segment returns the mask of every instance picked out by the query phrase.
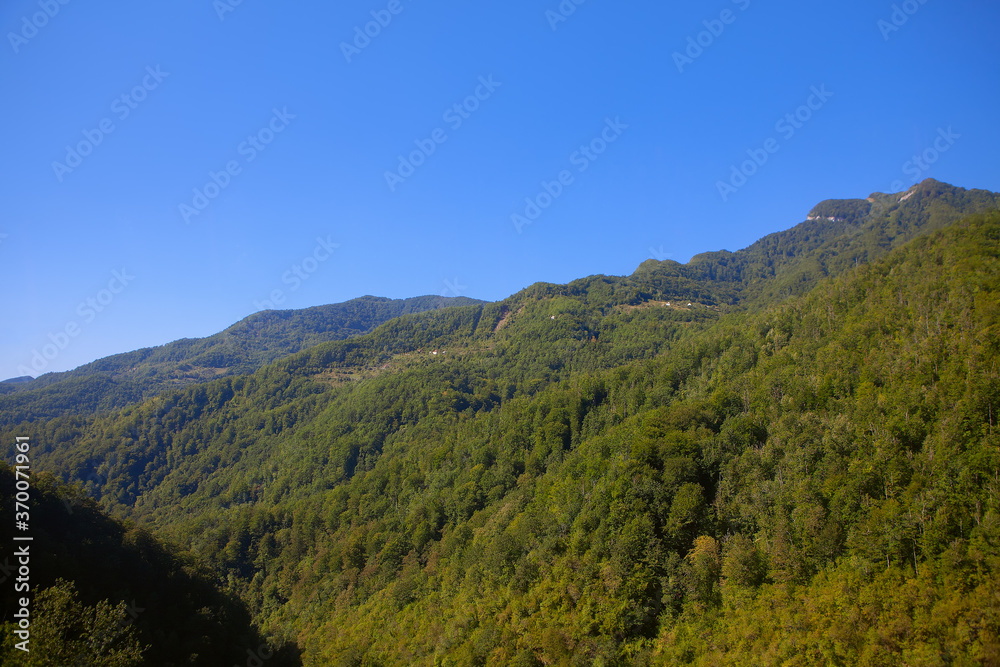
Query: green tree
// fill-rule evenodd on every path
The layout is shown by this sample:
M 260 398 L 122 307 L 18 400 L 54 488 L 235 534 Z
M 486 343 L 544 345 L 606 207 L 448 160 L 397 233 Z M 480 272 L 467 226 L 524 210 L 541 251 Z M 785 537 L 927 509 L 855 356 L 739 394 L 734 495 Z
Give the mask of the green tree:
M 35 598 L 30 629 L 30 650 L 27 654 L 17 650 L 9 652 L 3 664 L 20 665 L 27 667 L 131 667 L 143 664 L 143 653 L 147 648 L 139 644 L 127 606 L 124 602 L 114 606 L 105 600 L 93 606 L 84 606 L 80 601 L 74 585 L 60 578 L 53 586 L 39 591 Z

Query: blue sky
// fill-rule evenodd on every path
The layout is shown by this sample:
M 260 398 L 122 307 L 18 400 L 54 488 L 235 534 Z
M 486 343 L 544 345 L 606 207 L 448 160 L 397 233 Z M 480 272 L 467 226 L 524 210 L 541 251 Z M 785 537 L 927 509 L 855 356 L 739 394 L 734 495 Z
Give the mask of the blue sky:
M 628 274 L 650 256 L 685 261 L 701 251 L 743 248 L 761 236 L 800 223 L 814 204 L 826 198 L 862 197 L 932 177 L 961 186 L 1000 190 L 998 100 L 1000 5 L 985 0 L 807 3 L 718 0 L 677 3 L 556 0 L 460 3 L 396 0 L 293 1 L 175 0 L 156 2 L 11 0 L 0 7 L 3 158 L 0 164 L 0 267 L 4 288 L 0 377 L 62 370 L 114 353 L 216 332 L 271 303 L 283 308 L 307 307 L 370 294 L 393 297 L 446 293 L 498 300 L 536 281 L 564 282 L 593 273 Z

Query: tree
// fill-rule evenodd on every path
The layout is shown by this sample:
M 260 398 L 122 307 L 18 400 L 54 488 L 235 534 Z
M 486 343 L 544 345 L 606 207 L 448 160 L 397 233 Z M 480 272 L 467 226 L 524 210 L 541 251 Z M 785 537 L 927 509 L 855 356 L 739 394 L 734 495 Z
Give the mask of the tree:
M 129 667 L 143 665 L 143 652 L 148 648 L 139 645 L 126 603 L 122 602 L 115 607 L 105 599 L 93 606 L 85 606 L 80 602 L 74 584 L 59 578 L 53 586 L 39 592 L 34 601 L 35 607 L 30 628 L 30 651 L 26 654 L 16 649 L 6 655 L 3 664 L 17 664 L 29 667 Z

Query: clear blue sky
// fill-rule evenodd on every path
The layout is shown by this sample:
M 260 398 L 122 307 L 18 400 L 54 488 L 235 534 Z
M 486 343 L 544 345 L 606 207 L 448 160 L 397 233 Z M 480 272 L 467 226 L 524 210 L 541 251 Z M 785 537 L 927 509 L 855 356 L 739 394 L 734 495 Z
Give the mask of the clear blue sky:
M 627 274 L 652 255 L 684 261 L 704 250 L 743 248 L 761 236 L 797 224 L 823 198 L 861 197 L 930 176 L 960 186 L 999 190 L 1000 5 L 982 0 L 908 0 L 895 16 L 892 1 L 807 3 L 719 0 L 678 3 L 587 0 L 563 18 L 558 0 L 446 3 L 423 0 L 241 1 L 84 2 L 80 0 L 9 0 L 0 7 L 3 159 L 0 163 L 0 261 L 4 290 L 0 377 L 16 376 L 49 343 L 44 371 L 64 370 L 113 353 L 214 333 L 257 310 L 278 289 L 286 309 L 336 302 L 367 294 L 395 297 L 448 293 L 496 301 L 536 281 L 564 282 L 595 273 Z M 724 200 L 718 187 L 749 154 L 767 154 L 767 162 Z M 531 213 L 524 199 L 544 193 L 543 180 L 558 194 L 532 223 L 516 228 L 511 215 Z M 950 128 L 952 135 L 932 164 L 906 164 Z M 412 173 L 398 161 L 419 148 L 435 148 Z M 212 200 L 199 200 L 212 171 L 225 188 L 208 187 Z M 804 122 L 776 124 L 797 110 Z M 185 220 L 180 205 L 204 208 Z

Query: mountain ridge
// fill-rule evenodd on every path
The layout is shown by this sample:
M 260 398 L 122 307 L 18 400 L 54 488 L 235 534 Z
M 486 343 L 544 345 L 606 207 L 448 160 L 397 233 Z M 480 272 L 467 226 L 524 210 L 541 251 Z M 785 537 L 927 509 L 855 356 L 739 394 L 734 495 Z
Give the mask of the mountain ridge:
M 806 292 L 821 279 L 842 272 L 852 265 L 870 261 L 919 235 L 934 231 L 966 215 L 1000 208 L 1000 194 L 983 190 L 959 188 L 927 178 L 903 193 L 892 194 L 874 193 L 867 199 L 833 199 L 820 202 L 808 213 L 806 221 L 785 230 L 766 235 L 746 248 L 733 252 L 723 250 L 695 255 L 686 265 L 647 259 L 634 274 L 655 277 L 659 273 L 677 273 L 691 279 L 707 278 L 734 286 L 728 297 L 730 305 L 748 300 L 755 305 Z M 758 294 L 747 294 L 750 289 L 772 279 L 778 279 L 772 287 L 766 288 Z
M 531 295 L 570 296 L 601 286 L 594 294 L 609 293 L 628 306 L 651 300 L 691 302 L 722 309 L 757 307 L 807 292 L 823 279 L 879 257 L 898 245 L 955 221 L 963 215 L 1000 208 L 1000 193 L 959 188 L 928 178 L 901 194 L 872 193 L 867 200 L 825 200 L 815 206 L 800 225 L 768 235 L 737 252 L 719 251 L 696 254 L 686 265 L 669 260 L 645 260 L 630 276 L 588 276 L 561 286 L 538 282 L 499 302 L 516 312 Z M 406 313 L 433 310 L 445 305 L 484 303 L 462 297 L 418 297 L 406 300 L 363 297 L 343 303 L 300 310 L 266 311 L 249 316 L 219 333 L 203 339 L 184 339 L 162 346 L 113 355 L 64 373 L 44 375 L 30 382 L 0 382 L 0 424 L 67 414 L 85 404 L 87 412 L 117 409 L 173 388 L 252 371 L 272 361 L 322 343 L 372 331 L 377 325 Z M 325 336 L 319 333 L 333 321 L 339 328 Z M 296 320 L 286 331 L 276 322 Z
M 341 339 L 366 333 L 385 321 L 404 314 L 480 302 L 471 298 L 428 296 L 394 300 L 383 297 L 364 296 L 341 303 L 294 310 L 271 310 L 254 313 L 216 334 L 203 338 L 185 338 L 162 345 L 104 357 L 69 371 L 47 374 L 28 380 L 20 378 L 0 383 L 0 413 L 23 414 L 23 407 L 33 398 L 51 396 L 53 404 L 42 411 L 43 417 L 66 413 L 68 403 L 88 400 L 88 411 L 120 407 L 163 391 L 223 376 L 251 372 L 283 356 L 320 342 Z
M 307 347 L 249 373 L 194 384 L 103 414 L 70 415 L 0 427 L 0 442 L 29 434 L 37 466 L 91 494 L 116 519 L 134 522 L 211 564 L 221 588 L 245 601 L 263 634 L 300 651 L 305 665 L 484 665 L 869 664 L 987 664 L 1000 658 L 1000 516 L 995 508 L 1000 436 L 994 429 L 1000 398 L 1000 210 L 960 215 L 997 197 L 927 181 L 875 214 L 853 199 L 814 207 L 815 219 L 770 242 L 708 262 L 647 264 L 636 276 L 589 276 L 564 285 L 537 283 L 503 300 L 414 313 L 386 321 L 367 334 Z
M 563 296 L 542 285 L 520 296 L 521 313 L 497 330 L 503 304 L 465 306 L 391 320 L 369 335 L 303 350 L 253 373 L 167 393 L 116 414 L 28 427 L 40 467 L 81 482 L 112 512 L 144 525 L 206 559 L 252 609 L 268 635 L 295 641 L 307 664 L 526 664 L 746 664 L 753 656 L 775 666 L 799 654 L 821 661 L 834 622 L 843 664 L 891 665 L 914 649 L 974 661 L 1000 655 L 995 571 L 1000 567 L 1000 518 L 987 502 L 994 489 L 993 402 L 1000 404 L 996 294 L 1000 291 L 1000 212 L 966 218 L 828 280 L 807 295 L 758 309 L 713 316 L 704 309 L 657 305 L 594 317 L 608 322 L 588 336 L 591 314 L 632 297 L 623 280 L 584 279 Z M 630 345 L 638 335 L 641 350 L 658 338 L 660 353 L 642 358 Z M 802 634 L 781 625 L 787 617 L 801 618 Z M 755 621 L 763 634 L 748 636 L 740 629 Z M 330 382 L 329 373 L 362 375 Z M 401 633 L 378 632 L 387 623 Z

